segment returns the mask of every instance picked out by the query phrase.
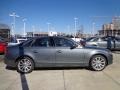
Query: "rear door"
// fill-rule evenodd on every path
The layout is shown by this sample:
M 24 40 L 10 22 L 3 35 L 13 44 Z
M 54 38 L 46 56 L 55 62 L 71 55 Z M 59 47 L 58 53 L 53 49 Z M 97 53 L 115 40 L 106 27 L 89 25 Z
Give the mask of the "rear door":
M 106 37 L 102 37 L 100 38 L 99 39 L 98 46 L 102 48 L 107 48 L 107 38 Z
M 32 52 L 35 58 L 36 62 L 40 64 L 41 65 L 46 65 L 44 66 L 48 65 L 46 66 L 53 65 L 54 65 L 55 61 L 55 50 L 51 41 L 50 37 L 43 37 L 41 38 L 37 38 L 33 44 L 32 45 Z

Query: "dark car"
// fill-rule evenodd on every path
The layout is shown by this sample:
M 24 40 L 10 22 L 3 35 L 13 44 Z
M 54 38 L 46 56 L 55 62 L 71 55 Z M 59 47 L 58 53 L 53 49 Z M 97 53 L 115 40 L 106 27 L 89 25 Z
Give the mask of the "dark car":
M 108 44 L 107 46 L 108 40 L 108 38 L 112 39 L 111 40 L 111 50 L 120 50 L 120 38 L 119 37 L 95 37 L 91 39 L 87 41 L 86 40 L 86 45 L 90 46 L 94 46 L 103 48 L 107 48 Z
M 34 38 L 22 43 L 18 45 L 12 46 L 8 46 L 6 51 L 5 58 L 5 64 L 6 62 L 7 66 L 16 67 L 19 72 L 24 73 L 28 73 L 32 71 L 35 67 L 73 67 L 84 66 L 89 67 L 94 70 L 99 71 L 103 70 L 106 66 L 107 65 L 112 64 L 112 54 L 110 50 L 90 47 L 83 47 L 79 45 L 74 41 L 71 39 L 70 39 L 63 37 L 41 37 L 39 38 Z

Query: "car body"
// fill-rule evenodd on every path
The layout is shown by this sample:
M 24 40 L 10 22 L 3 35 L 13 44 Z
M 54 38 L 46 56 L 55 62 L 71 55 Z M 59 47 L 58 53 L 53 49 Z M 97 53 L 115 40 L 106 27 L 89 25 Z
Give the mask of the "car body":
M 28 39 L 17 39 L 13 42 L 9 42 L 8 45 L 14 45 L 19 44 L 27 40 Z
M 120 50 L 120 38 L 118 37 L 95 37 L 91 39 L 87 41 L 86 40 L 86 45 L 90 46 L 94 46 L 103 48 L 107 48 L 107 42 L 108 38 L 111 38 L 111 50 Z
M 86 38 L 85 42 L 86 40 L 86 42 L 91 40 L 92 39 L 96 37 L 87 37 L 89 38 Z
M 77 44 L 75 41 L 73 41 L 72 39 L 66 38 L 65 37 L 39 37 L 39 38 L 33 38 L 33 39 L 28 40 L 26 42 L 24 42 L 18 45 L 10 46 L 7 47 L 7 49 L 6 49 L 6 54 L 5 54 L 5 62 L 7 64 L 7 66 L 17 67 L 17 69 L 19 72 L 22 72 L 22 73 L 28 73 L 28 72 L 31 72 L 35 67 L 76 67 L 76 66 L 87 66 L 87 67 L 90 66 L 90 67 L 92 66 L 92 69 L 96 70 L 96 71 L 99 71 L 104 69 L 106 65 L 112 64 L 112 54 L 111 51 L 107 50 L 107 49 L 96 48 L 96 47 L 83 47 Z M 103 65 L 104 67 L 101 68 L 101 69 L 95 69 L 95 68 L 93 68 L 93 65 L 92 65 L 94 62 L 92 63 L 92 61 L 96 60 L 95 62 L 98 61 L 96 64 L 96 65 L 98 65 L 98 63 L 100 63 L 100 62 L 103 63 Z M 26 66 L 29 65 L 29 68 L 32 70 L 27 71 L 23 69 L 22 71 L 21 68 L 25 68 Z M 102 60 L 104 60 L 103 62 L 101 62 Z M 96 60 L 96 59 L 99 59 L 99 60 Z M 99 62 L 100 59 L 101 61 Z

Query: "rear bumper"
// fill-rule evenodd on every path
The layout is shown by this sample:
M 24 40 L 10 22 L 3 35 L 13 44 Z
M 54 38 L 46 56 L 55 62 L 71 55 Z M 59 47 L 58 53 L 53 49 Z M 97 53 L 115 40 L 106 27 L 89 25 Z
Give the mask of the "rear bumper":
M 7 58 L 5 55 L 4 60 L 4 62 L 7 66 L 12 67 L 16 67 L 16 63 L 14 59 Z

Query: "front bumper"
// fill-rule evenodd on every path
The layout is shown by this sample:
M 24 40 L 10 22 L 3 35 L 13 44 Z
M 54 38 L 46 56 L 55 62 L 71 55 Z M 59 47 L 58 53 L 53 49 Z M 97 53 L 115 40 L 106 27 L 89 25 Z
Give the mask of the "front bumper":
M 110 55 L 109 53 L 107 60 L 108 58 L 108 65 L 112 64 L 113 62 L 113 57 L 112 52 Z

